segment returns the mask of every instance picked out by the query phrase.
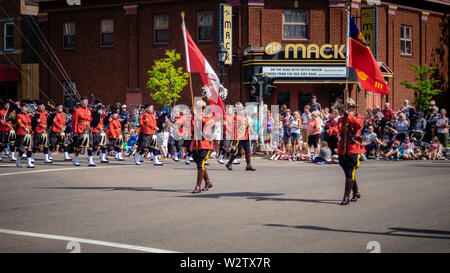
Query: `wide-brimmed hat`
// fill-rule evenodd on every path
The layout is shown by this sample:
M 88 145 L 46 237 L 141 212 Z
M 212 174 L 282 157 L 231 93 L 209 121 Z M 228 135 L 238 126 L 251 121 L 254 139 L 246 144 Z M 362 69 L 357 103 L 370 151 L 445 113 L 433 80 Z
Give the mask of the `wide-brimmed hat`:
M 349 107 L 358 107 L 358 105 L 356 105 L 355 101 L 351 98 L 347 98 L 346 105 Z

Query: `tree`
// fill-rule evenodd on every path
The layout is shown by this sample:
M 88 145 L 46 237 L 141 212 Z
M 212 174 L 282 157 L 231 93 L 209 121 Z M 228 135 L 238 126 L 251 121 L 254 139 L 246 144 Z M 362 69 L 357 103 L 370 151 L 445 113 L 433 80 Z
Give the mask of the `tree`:
M 439 89 L 433 89 L 433 87 L 441 81 L 434 79 L 434 74 L 438 67 L 429 67 L 425 64 L 421 66 L 422 65 L 416 65 L 410 64 L 410 69 L 418 75 L 415 78 L 416 83 L 411 83 L 408 81 L 403 81 L 399 83 L 403 85 L 407 88 L 414 90 L 414 99 L 412 103 L 418 111 L 426 111 L 429 107 L 429 103 L 433 96 L 438 94 L 443 91 Z
M 147 86 L 151 91 L 150 95 L 157 103 L 161 104 L 165 107 L 172 105 L 180 98 L 180 93 L 187 84 L 187 80 L 189 76 L 189 73 L 183 71 L 182 67 L 175 68 L 173 64 L 180 59 L 180 54 L 176 53 L 175 50 L 167 50 L 165 53 L 168 57 L 155 61 L 152 70 L 148 70 L 149 78 Z

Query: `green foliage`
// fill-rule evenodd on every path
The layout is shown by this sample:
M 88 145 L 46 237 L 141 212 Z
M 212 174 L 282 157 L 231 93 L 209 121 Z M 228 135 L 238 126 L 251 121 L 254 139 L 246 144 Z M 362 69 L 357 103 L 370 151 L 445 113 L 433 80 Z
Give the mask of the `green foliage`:
M 407 88 L 414 90 L 414 99 L 412 103 L 415 106 L 416 110 L 423 111 L 427 110 L 429 107 L 429 103 L 433 96 L 438 94 L 443 91 L 439 89 L 433 89 L 433 87 L 441 81 L 434 79 L 434 75 L 438 67 L 429 67 L 425 64 L 421 66 L 422 65 L 416 65 L 410 64 L 410 69 L 418 75 L 414 78 L 416 83 L 411 83 L 408 81 L 399 82 Z
M 180 93 L 187 84 L 188 82 L 189 73 L 183 71 L 182 67 L 175 68 L 173 64 L 180 59 L 180 54 L 176 53 L 175 50 L 167 50 L 166 53 L 167 57 L 156 61 L 155 62 L 151 70 L 148 71 L 149 79 L 146 86 L 151 90 L 150 96 L 158 103 L 166 107 L 175 103 L 180 97 Z

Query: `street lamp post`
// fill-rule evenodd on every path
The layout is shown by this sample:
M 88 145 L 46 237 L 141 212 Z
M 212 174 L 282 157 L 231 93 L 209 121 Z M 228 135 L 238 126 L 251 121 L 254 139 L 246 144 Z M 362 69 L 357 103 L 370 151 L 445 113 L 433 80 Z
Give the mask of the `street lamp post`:
M 219 47 L 218 45 L 217 51 L 218 61 L 220 69 L 220 82 L 223 86 L 223 73 L 225 61 L 225 56 L 226 58 L 227 51 L 223 45 L 223 43 L 221 43 Z

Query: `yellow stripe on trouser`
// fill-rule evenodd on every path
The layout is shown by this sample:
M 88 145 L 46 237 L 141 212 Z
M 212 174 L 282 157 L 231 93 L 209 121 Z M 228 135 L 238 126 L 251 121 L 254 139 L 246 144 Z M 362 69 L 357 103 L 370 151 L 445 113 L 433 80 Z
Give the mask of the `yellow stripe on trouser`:
M 208 150 L 207 156 L 206 154 L 204 161 L 203 159 L 202 164 L 202 170 L 205 170 L 205 163 L 208 158 L 211 151 L 212 150 Z
M 237 156 L 239 152 L 238 150 L 239 140 L 237 140 L 236 145 L 234 156 Z
M 355 180 L 355 172 L 357 168 L 358 168 L 360 164 L 360 159 L 359 161 L 360 157 L 360 154 L 358 154 L 357 160 L 357 164 L 358 165 L 354 166 L 352 173 L 352 180 Z

